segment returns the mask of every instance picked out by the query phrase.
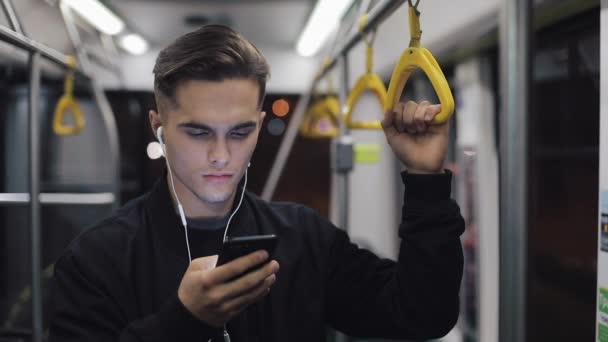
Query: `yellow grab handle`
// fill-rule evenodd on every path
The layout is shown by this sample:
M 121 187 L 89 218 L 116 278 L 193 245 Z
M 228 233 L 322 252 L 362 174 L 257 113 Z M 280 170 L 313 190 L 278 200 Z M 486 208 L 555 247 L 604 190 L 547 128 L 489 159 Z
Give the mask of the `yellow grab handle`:
M 419 47 L 408 47 L 404 52 L 394 70 L 391 78 L 384 110 L 390 110 L 397 104 L 408 80 L 414 70 L 418 68 L 422 69 L 431 82 L 441 104 L 441 111 L 433 120 L 432 124 L 441 124 L 445 122 L 450 118 L 454 111 L 455 106 L 453 96 L 447 81 L 440 67 L 430 51 L 425 48 Z
M 74 135 L 79 133 L 84 127 L 85 123 L 80 107 L 71 94 L 64 94 L 60 99 L 55 109 L 53 120 L 53 128 L 55 133 L 61 136 Z M 75 123 L 74 125 L 65 125 L 63 121 L 68 110 L 72 112 L 74 117 Z
M 354 129 L 370 129 L 375 130 L 382 129 L 381 121 L 377 120 L 359 121 L 353 121 L 352 117 L 355 105 L 366 91 L 371 91 L 377 97 L 382 107 L 385 104 L 387 95 L 386 87 L 379 76 L 373 72 L 373 43 L 375 39 L 375 30 L 370 37 L 365 37 L 364 29 L 367 24 L 368 18 L 368 14 L 364 14 L 360 19 L 359 24 L 359 32 L 363 35 L 363 39 L 366 45 L 366 72 L 357 80 L 346 101 L 345 117 L 344 118 L 346 127 Z
M 359 78 L 347 99 L 346 106 L 345 123 L 349 128 L 356 129 L 370 129 L 375 130 L 382 129 L 381 120 L 359 121 L 353 121 L 352 117 L 355 105 L 366 91 L 371 91 L 379 100 L 383 107 L 387 100 L 387 90 L 379 76 L 374 73 L 367 73 Z
M 338 132 L 340 107 L 338 99 L 334 96 L 330 96 L 325 99 L 318 101 L 310 107 L 310 108 L 307 112 L 299 131 L 304 137 L 319 138 L 329 138 L 337 136 Z M 318 123 L 324 119 L 328 119 L 333 125 L 329 130 L 325 131 L 319 130 Z
M 56 134 L 62 136 L 78 134 L 85 126 L 85 121 L 81 109 L 73 95 L 74 81 L 74 70 L 77 64 L 75 57 L 71 56 L 67 56 L 66 64 L 72 69 L 68 70 L 64 82 L 64 93 L 56 105 L 53 120 L 53 129 Z M 75 122 L 73 126 L 63 124 L 66 113 L 68 110 L 72 112 Z
M 311 121 L 311 127 L 313 127 L 310 131 L 303 134 L 304 137 L 313 138 L 333 138 L 337 136 L 338 132 L 337 128 L 333 127 L 330 130 L 326 131 L 322 131 L 317 128 L 318 123 L 326 118 L 321 118 L 313 122 Z
M 305 137 L 312 138 L 332 138 L 338 136 L 338 130 L 335 126 L 328 130 L 324 131 L 320 130 L 318 126 L 322 120 L 327 120 L 327 118 L 321 117 L 322 118 L 306 117 L 305 120 L 300 128 L 300 134 Z

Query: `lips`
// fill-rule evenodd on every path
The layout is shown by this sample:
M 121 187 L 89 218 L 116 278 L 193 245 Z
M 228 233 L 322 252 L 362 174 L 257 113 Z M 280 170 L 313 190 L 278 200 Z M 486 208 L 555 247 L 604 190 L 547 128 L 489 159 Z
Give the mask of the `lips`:
M 203 175 L 204 179 L 210 182 L 219 183 L 221 183 L 229 181 L 233 176 L 232 174 L 209 174 L 207 175 Z

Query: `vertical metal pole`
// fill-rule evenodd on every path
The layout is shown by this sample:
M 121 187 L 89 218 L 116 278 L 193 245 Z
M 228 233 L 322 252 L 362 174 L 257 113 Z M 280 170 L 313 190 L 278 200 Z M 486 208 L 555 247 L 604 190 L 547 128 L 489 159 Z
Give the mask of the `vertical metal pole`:
M 506 286 L 500 286 L 500 342 L 526 341 L 526 311 L 527 281 L 526 277 L 527 257 L 527 202 L 528 130 L 530 78 L 530 44 L 532 4 L 530 0 L 502 0 L 500 35 L 502 105 L 500 121 L 500 270 L 500 283 Z
M 604 95 L 600 97 L 600 123 L 598 128 L 599 134 L 599 185 L 598 222 L 601 227 L 604 214 L 608 213 L 608 197 L 605 192 L 608 188 L 608 98 Z M 605 311 L 606 297 L 605 290 L 602 289 L 608 285 L 608 253 L 601 249 L 605 243 L 605 234 L 601 228 L 598 233 L 596 296 L 597 296 L 596 308 L 599 308 L 596 314 L 595 333 L 595 341 L 602 341 L 605 337 L 606 333 L 604 332 L 607 316 Z M 600 12 L 600 94 L 606 94 L 608 91 L 608 0 L 602 0 Z
M 40 218 L 41 214 L 39 198 L 40 190 L 39 149 L 40 145 L 39 138 L 39 106 L 41 75 L 40 64 L 41 57 L 39 52 L 31 52 L 30 57 L 29 104 L 29 156 L 30 212 L 31 248 L 32 268 L 32 300 L 33 342 L 42 342 L 43 334 L 42 288 L 41 279 L 42 272 L 41 261 L 41 235 Z
M 114 201 L 112 205 L 113 210 L 117 209 L 120 205 L 121 191 L 120 156 L 120 149 L 117 124 L 112 110 L 108 100 L 103 90 L 99 84 L 95 79 L 91 79 L 91 87 L 96 101 L 100 109 L 105 128 L 106 133 L 108 137 L 109 146 L 108 147 L 111 158 L 111 162 L 113 166 L 113 177 L 112 191 L 114 195 Z
M 341 195 L 340 206 L 340 227 L 346 231 L 348 231 L 349 223 L 349 175 L 350 171 L 347 171 L 341 174 L 341 187 L 340 191 Z M 346 53 L 345 53 L 340 56 L 339 61 L 341 66 L 342 80 L 342 85 L 339 92 L 339 97 L 341 105 L 345 107 L 349 89 L 348 64 L 348 59 Z M 340 128 L 339 130 L 340 134 L 339 139 L 348 143 L 352 142 L 352 138 L 350 135 L 349 129 L 345 124 L 344 120 L 340 119 Z
M 7 17 L 10 25 L 11 25 L 11 29 L 20 34 L 24 35 L 24 32 L 21 25 L 17 15 L 12 4 L 11 0 L 2 0 L 2 6 Z
M 339 222 L 339 227 L 348 232 L 349 222 L 349 175 L 350 171 L 343 170 L 338 170 L 338 181 L 339 179 L 338 188 Z M 345 106 L 349 88 L 348 67 L 348 59 L 345 51 L 340 56 L 338 62 L 341 67 L 340 71 L 342 78 L 342 83 L 338 93 L 339 99 L 342 106 Z M 344 121 L 345 120 L 339 119 L 339 134 L 337 143 L 347 144 L 352 143 L 352 138 L 349 134 L 349 130 Z M 350 338 L 346 335 L 336 331 L 335 342 L 349 342 Z M 333 153 L 335 159 L 337 157 L 337 153 Z M 333 163 L 337 163 L 334 159 Z

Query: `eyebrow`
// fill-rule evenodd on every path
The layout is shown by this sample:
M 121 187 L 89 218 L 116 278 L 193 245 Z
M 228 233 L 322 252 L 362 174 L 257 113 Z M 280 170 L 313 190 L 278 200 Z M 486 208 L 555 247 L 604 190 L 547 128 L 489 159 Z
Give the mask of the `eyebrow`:
M 211 131 L 215 131 L 213 128 L 205 124 L 194 122 L 188 122 L 177 125 L 180 127 L 190 128 L 197 129 L 201 129 Z M 247 121 L 235 125 L 228 130 L 236 130 L 248 128 L 255 128 L 258 124 L 254 121 Z

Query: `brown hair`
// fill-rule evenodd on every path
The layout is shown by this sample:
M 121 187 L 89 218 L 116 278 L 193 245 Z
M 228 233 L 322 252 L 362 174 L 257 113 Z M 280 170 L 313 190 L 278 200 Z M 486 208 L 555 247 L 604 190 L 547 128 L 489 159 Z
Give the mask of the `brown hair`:
M 259 86 L 259 107 L 261 107 L 265 93 L 266 83 L 269 76 L 269 67 L 265 58 L 255 46 L 240 34 L 228 27 L 220 25 L 207 25 L 180 37 L 159 53 L 153 70 L 154 76 L 154 88 L 156 100 L 159 107 L 163 101 L 168 100 L 174 107 L 178 106 L 175 96 L 175 92 L 179 85 L 186 81 L 193 80 L 220 81 L 227 79 L 242 78 L 256 80 Z

